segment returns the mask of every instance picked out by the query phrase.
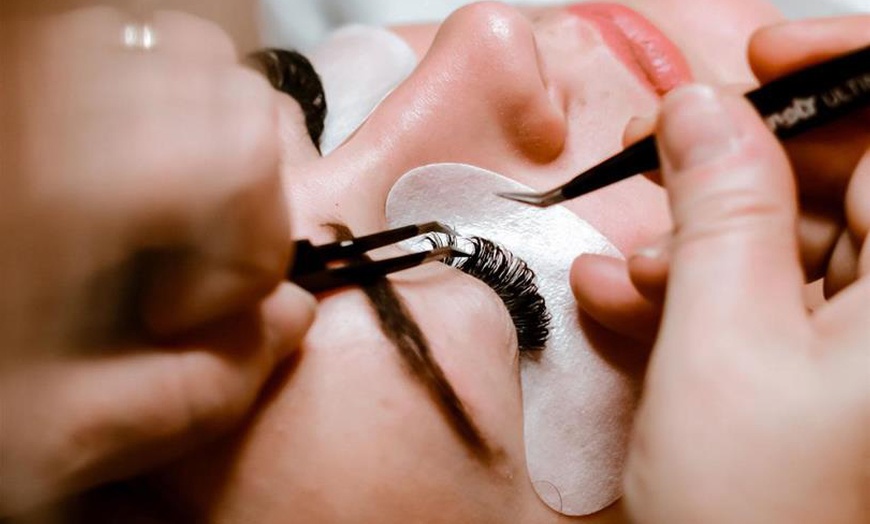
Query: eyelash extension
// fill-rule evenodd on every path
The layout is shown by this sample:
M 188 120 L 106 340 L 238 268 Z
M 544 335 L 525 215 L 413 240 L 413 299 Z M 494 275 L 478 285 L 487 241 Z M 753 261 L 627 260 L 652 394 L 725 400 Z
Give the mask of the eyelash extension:
M 262 67 L 269 81 L 274 88 L 294 98 L 300 105 L 305 116 L 308 133 L 320 153 L 320 140 L 323 133 L 327 109 L 325 93 L 321 80 L 310 61 L 303 55 L 295 51 L 270 48 L 253 53 L 250 58 Z
M 544 297 L 539 293 L 534 271 L 522 260 L 503 247 L 487 239 L 480 237 L 462 238 L 468 241 L 471 247 L 472 257 L 456 259 L 448 259 L 443 262 L 482 281 L 494 290 L 504 303 L 515 326 L 520 352 L 543 350 L 549 337 L 551 316 L 547 310 Z M 456 247 L 457 237 L 435 234 L 426 238 L 435 247 Z

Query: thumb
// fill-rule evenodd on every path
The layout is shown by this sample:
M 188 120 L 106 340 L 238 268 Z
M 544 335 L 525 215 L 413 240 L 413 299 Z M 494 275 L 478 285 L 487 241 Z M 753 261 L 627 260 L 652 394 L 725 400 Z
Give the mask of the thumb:
M 711 334 L 729 333 L 732 337 L 756 338 L 766 332 L 775 335 L 784 332 L 783 322 L 797 324 L 804 314 L 801 299 L 802 272 L 799 265 L 796 235 L 796 191 L 788 162 L 782 149 L 750 105 L 741 97 L 718 92 L 706 86 L 692 85 L 675 90 L 664 99 L 658 134 L 663 178 L 669 197 L 675 228 L 662 337 L 683 337 L 677 346 L 687 348 L 710 347 Z

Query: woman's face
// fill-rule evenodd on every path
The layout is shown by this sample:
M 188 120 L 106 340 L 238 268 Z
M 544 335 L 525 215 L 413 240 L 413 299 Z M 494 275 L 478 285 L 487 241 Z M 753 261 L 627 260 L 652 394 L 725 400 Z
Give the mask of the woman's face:
M 367 294 L 355 287 L 321 296 L 317 319 L 293 362 L 280 372 L 256 415 L 243 431 L 173 469 L 173 488 L 196 509 L 222 522 L 555 522 L 567 518 L 552 511 L 536 496 L 526 471 L 517 336 L 506 306 L 486 284 L 443 264 L 430 264 L 392 276 L 392 285 L 425 337 L 432 354 L 490 450 L 487 460 L 477 454 L 386 334 Z M 554 186 L 621 149 L 627 124 L 634 118 L 654 115 L 668 82 L 681 80 L 678 59 L 673 61 L 674 75 L 650 78 L 593 19 L 563 8 L 517 10 L 497 3 L 482 3 L 458 10 L 441 25 L 396 28 L 422 58 L 415 72 L 390 95 L 346 143 L 323 159 L 308 142 L 299 109 L 288 99 L 283 117 L 284 163 L 294 236 L 324 242 L 334 240 L 336 222 L 358 235 L 385 229 L 385 197 L 398 179 L 412 168 L 432 163 L 461 162 L 489 169 L 540 190 Z M 777 12 L 762 0 L 689 1 L 685 0 L 625 1 L 659 27 L 680 48 L 696 80 L 715 84 L 752 82 L 744 56 L 747 39 L 756 27 L 779 20 Z M 666 205 L 660 190 L 643 178 L 636 178 L 565 205 L 601 232 L 624 253 L 668 229 Z M 596 338 L 599 352 L 626 352 L 626 342 L 601 332 Z M 604 521 L 620 518 L 616 507 L 593 517 Z

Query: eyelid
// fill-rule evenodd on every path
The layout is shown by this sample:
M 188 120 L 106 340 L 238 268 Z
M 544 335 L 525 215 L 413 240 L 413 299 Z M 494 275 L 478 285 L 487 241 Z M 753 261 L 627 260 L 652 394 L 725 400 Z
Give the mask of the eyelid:
M 547 309 L 545 300 L 538 290 L 534 272 L 527 263 L 502 246 L 482 237 L 461 238 L 468 242 L 469 246 L 462 245 L 458 246 L 467 252 L 471 252 L 473 256 L 462 259 L 448 259 L 443 262 L 476 278 L 490 287 L 501 299 L 509 313 L 517 333 L 518 346 L 521 353 L 543 350 L 549 338 L 551 317 Z M 456 247 L 460 238 L 443 234 L 432 234 L 425 239 L 435 247 Z

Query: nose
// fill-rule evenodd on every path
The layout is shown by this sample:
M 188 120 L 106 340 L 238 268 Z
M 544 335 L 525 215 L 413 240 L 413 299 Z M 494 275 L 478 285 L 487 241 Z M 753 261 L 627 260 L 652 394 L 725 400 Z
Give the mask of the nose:
M 442 24 L 429 50 L 411 76 L 389 95 L 354 136 L 321 163 L 310 177 L 301 168 L 294 179 L 293 204 L 297 216 L 310 208 L 312 215 L 342 216 L 351 224 L 366 224 L 365 231 L 383 230 L 383 208 L 388 191 L 402 174 L 421 165 L 449 162 L 467 163 L 502 173 L 515 173 L 528 166 L 542 165 L 558 158 L 563 152 L 567 134 L 566 114 L 542 72 L 532 24 L 520 11 L 497 2 L 480 2 L 458 9 Z M 328 182 L 314 174 L 328 172 Z M 306 193 L 303 183 L 311 185 L 312 190 Z
M 427 56 L 419 66 L 423 75 L 433 74 L 448 90 L 445 109 L 454 114 L 456 121 L 445 127 L 455 133 L 458 128 L 470 133 L 468 144 L 479 143 L 487 134 L 507 145 L 510 149 L 536 162 L 547 162 L 558 156 L 564 146 L 566 127 L 564 112 L 544 76 L 531 22 L 521 11 L 498 2 L 478 2 L 459 9 L 446 19 Z

